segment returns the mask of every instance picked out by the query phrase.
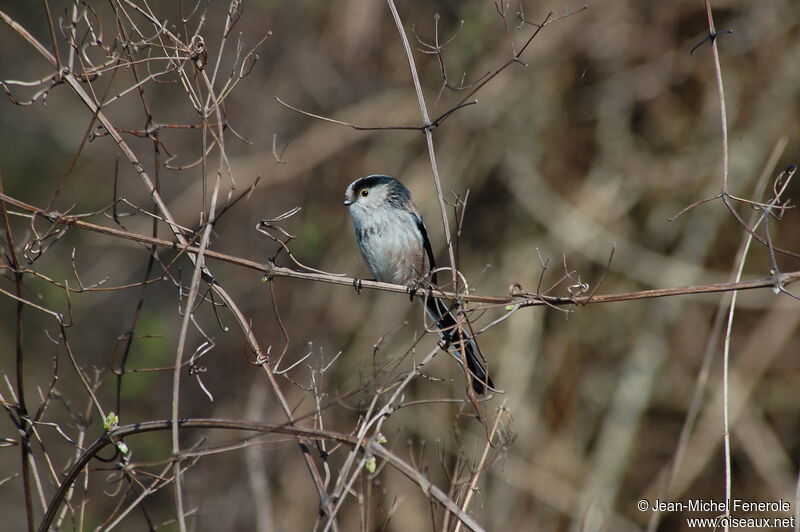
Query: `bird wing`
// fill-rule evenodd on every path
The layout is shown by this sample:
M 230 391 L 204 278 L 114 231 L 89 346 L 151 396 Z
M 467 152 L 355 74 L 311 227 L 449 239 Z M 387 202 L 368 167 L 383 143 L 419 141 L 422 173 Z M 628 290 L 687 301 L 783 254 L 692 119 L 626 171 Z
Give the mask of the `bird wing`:
M 424 249 L 428 259 L 429 267 L 429 272 L 433 272 L 431 275 L 431 282 L 436 285 L 435 261 L 431 245 L 424 222 L 421 217 L 417 216 L 415 221 L 418 229 L 422 237 Z M 428 272 L 421 272 L 427 274 Z

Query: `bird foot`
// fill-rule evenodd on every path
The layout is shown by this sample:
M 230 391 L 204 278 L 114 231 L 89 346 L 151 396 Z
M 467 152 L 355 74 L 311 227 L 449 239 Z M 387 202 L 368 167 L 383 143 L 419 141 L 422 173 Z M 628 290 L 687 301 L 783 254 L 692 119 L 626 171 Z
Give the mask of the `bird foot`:
M 407 286 L 407 290 L 412 302 L 417 293 L 424 286 L 420 280 L 412 280 L 412 282 Z

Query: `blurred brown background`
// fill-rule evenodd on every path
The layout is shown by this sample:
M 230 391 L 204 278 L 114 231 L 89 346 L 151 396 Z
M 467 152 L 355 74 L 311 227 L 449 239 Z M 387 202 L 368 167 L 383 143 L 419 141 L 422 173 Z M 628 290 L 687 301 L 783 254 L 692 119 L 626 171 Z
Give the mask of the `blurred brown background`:
M 709 44 L 690 50 L 709 33 L 703 1 L 605 0 L 545 27 L 521 58 L 476 93 L 479 103 L 456 112 L 434 134 L 443 189 L 469 198 L 458 247 L 461 270 L 477 294 L 504 295 L 515 282 L 534 292 L 549 258 L 541 289 L 551 287 L 568 269 L 594 289 L 615 244 L 616 251 L 600 294 L 726 281 L 733 275 L 743 230 L 719 200 L 693 209 L 671 223 L 666 218 L 720 189 L 722 154 L 718 96 Z M 489 530 L 645 530 L 652 514 L 637 510 L 638 500 L 724 500 L 721 343 L 713 349 L 706 376 L 702 370 L 718 304 L 730 296 L 717 294 L 555 309 L 527 308 L 479 337 L 500 393 L 484 407 L 490 423 L 505 400 L 501 444 L 491 452 L 469 512 Z M 215 228 L 210 249 L 265 262 L 276 246 L 254 230 L 257 222 L 301 205 L 303 209 L 282 226 L 297 237 L 290 249 L 304 264 L 327 271 L 367 277 L 341 197 L 348 182 L 373 172 L 396 176 L 410 188 L 425 218 L 440 265 L 447 256 L 425 138 L 416 131 L 359 131 L 303 116 L 276 103 L 275 96 L 298 108 L 364 126 L 419 124 L 420 114 L 403 49 L 386 4 L 359 0 L 278 2 L 248 1 L 223 54 L 218 85 L 225 83 L 240 32 L 247 50 L 269 31 L 254 67 L 224 101 L 227 121 L 249 144 L 228 133 L 225 145 L 239 192 L 263 175 L 252 195 L 225 214 Z M 740 293 L 732 333 L 730 398 L 733 495 L 748 501 L 794 500 L 800 439 L 798 391 L 800 302 L 767 289 Z M 714 1 L 716 27 L 734 31 L 718 38 L 730 136 L 730 193 L 751 198 L 760 173 L 774 174 L 800 159 L 800 8 L 795 0 Z M 420 308 L 399 295 L 296 280 L 275 279 L 276 303 L 290 340 L 282 368 L 312 352 L 289 376 L 303 386 L 342 351 L 318 384 L 325 395 L 324 428 L 349 433 L 371 398 L 373 372 L 402 355 L 423 331 Z M 186 504 L 194 530 L 309 530 L 317 519 L 318 499 L 294 440 L 274 438 L 248 449 L 204 457 L 185 474 Z M 43 208 L 65 174 L 92 115 L 63 84 L 28 108 L 0 101 L 0 168 L 7 194 Z M 181 415 L 285 421 L 230 315 L 220 312 L 224 333 L 207 304 L 197 312 L 198 322 L 217 345 L 202 360 L 211 403 L 192 376 L 183 375 Z M 442 41 L 464 25 L 443 55 L 451 80 L 473 82 L 510 59 L 509 37 L 492 1 L 397 2 L 410 39 L 432 39 L 436 13 Z M 447 475 L 459 454 L 473 465 L 486 445 L 486 430 L 462 403 L 436 402 L 397 410 L 384 427 L 389 446 L 448 491 Z M 82 368 L 99 378 L 98 399 L 114 410 L 119 362 L 141 289 L 73 294 L 70 344 Z M 146 271 L 148 250 L 130 242 L 71 229 L 29 267 L 76 288 L 71 253 L 83 285 L 140 283 Z M 78 214 L 101 209 L 118 196 L 151 211 L 152 203 L 133 169 L 107 135 L 87 143 L 53 208 Z M 55 355 L 60 354 L 58 396 L 44 418 L 75 439 L 88 400 L 62 350 L 46 336 L 57 336 L 57 326 L 43 314 L 25 309 L 26 398 L 35 407 L 49 384 Z M 150 140 L 124 135 L 158 185 L 179 223 L 194 227 L 204 206 L 200 167 L 178 172 L 162 166 L 193 163 L 201 154 L 201 130 L 164 129 L 158 162 Z M 148 368 L 173 364 L 180 320 L 176 285 L 166 280 L 148 287 L 127 367 Z M 372 482 L 371 530 L 439 530 L 441 517 L 416 486 L 387 466 Z M 256 273 L 223 263 L 210 263 L 215 277 L 240 303 L 263 345 L 280 354 L 285 344 L 265 285 Z M 170 418 L 172 371 L 132 373 L 121 379 L 121 423 Z M 32 80 L 50 75 L 52 68 L 6 25 L 0 28 L 0 79 Z M 455 364 L 442 354 L 407 389 L 404 401 L 465 397 L 464 381 Z M 148 82 L 143 89 L 153 118 L 160 123 L 198 124 L 180 84 Z M 108 464 L 92 463 L 84 520 L 87 531 L 103 523 L 120 499 Z M 150 497 L 118 526 L 118 530 L 175 529 L 173 490 L 169 486 Z M 441 91 L 442 76 L 435 57 L 414 51 L 425 94 L 434 117 L 460 101 L 464 92 Z M 0 296 L 0 371 L 14 381 L 15 302 Z M 19 476 L 0 484 L 0 514 L 8 531 L 26 526 Z M 1 9 L 50 47 L 47 19 L 40 4 L 4 3 Z M 134 90 L 105 109 L 118 128 L 145 129 L 142 100 Z M 201 3 L 210 65 L 215 65 L 228 3 Z M 135 436 L 128 441 L 136 463 L 169 458 L 169 434 Z M 63 290 L 28 275 L 24 296 L 47 308 L 68 312 Z M 51 426 L 39 427 L 56 474 L 66 466 L 76 449 Z M 799 214 L 793 211 L 769 226 L 777 245 L 800 252 Z M 522 2 L 531 22 L 581 9 L 584 3 L 553 1 Z M 771 267 L 766 247 L 754 242 L 744 269 L 744 279 L 768 277 Z M 663 490 L 694 395 L 699 412 L 667 493 Z M 134 84 L 130 69 L 96 79 L 95 90 L 112 96 Z M 289 402 L 305 415 L 315 410 L 312 394 L 281 378 Z M 0 480 L 19 473 L 19 448 L 0 448 Z M 342 530 L 357 530 L 361 516 L 357 499 L 350 496 L 339 515 Z M 688 516 L 714 518 L 715 514 L 665 513 L 656 530 L 685 530 Z M 231 442 L 239 435 L 186 431 L 182 444 Z M 94 5 L 109 45 L 116 32 L 112 10 L 104 2 Z M 178 2 L 151 2 L 159 20 L 180 21 Z M 509 6 L 510 36 L 518 49 L 534 30 L 519 24 Z M 151 235 L 152 221 L 143 215 L 121 219 L 129 231 Z M 19 246 L 32 239 L 28 221 L 11 217 Z M 36 446 L 46 497 L 54 492 L 52 477 Z M 63 23 L 71 2 L 50 1 L 51 12 Z M 103 430 L 95 415 L 87 428 L 85 446 Z M 778 256 L 782 271 L 800 270 L 800 260 Z M 62 528 L 76 527 L 80 492 Z M 433 334 L 417 345 L 417 358 L 434 348 Z M 329 459 L 334 475 L 347 452 L 339 448 Z M 477 329 L 502 315 L 502 308 L 480 316 Z M 0 436 L 15 439 L 18 432 L 6 417 Z M 273 165 L 273 134 L 283 155 L 286 164 Z M 205 199 L 207 207 L 217 160 L 213 152 Z M 191 330 L 187 354 L 203 342 L 201 334 Z M 183 259 L 180 278 L 188 284 L 192 265 Z M 11 87 L 17 99 L 33 96 L 32 89 Z M 785 142 L 776 164 L 766 167 L 771 153 Z M 6 274 L 0 287 L 13 293 L 13 280 Z M 97 215 L 91 221 L 113 227 L 113 220 Z M 13 401 L 8 385 L 1 383 L 3 400 Z M 33 501 L 38 521 L 43 510 L 37 494 Z M 568 280 L 551 293 L 564 296 Z M 753 209 L 736 205 L 747 220 Z M 364 391 L 335 400 L 364 384 Z

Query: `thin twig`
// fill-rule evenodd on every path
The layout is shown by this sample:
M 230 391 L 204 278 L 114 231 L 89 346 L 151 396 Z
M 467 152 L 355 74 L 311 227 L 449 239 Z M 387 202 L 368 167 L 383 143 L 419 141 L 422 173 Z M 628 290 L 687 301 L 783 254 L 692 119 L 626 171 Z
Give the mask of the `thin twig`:
M 79 459 L 70 467 L 57 491 L 51 499 L 44 517 L 39 527 L 40 532 L 47 531 L 67 492 L 80 473 L 96 455 L 106 447 L 131 435 L 157 431 L 165 431 L 172 430 L 173 420 L 144 421 L 143 422 L 119 427 L 104 433 L 82 453 Z M 273 424 L 246 420 L 181 418 L 177 423 L 183 428 L 199 428 L 250 431 L 292 435 L 299 438 L 311 440 L 328 440 L 355 447 L 359 445 L 357 438 L 335 432 L 294 426 L 290 423 L 286 424 Z M 455 502 L 421 473 L 378 442 L 372 440 L 364 447 L 362 452 L 369 452 L 388 463 L 419 486 L 423 493 L 433 498 L 467 526 L 470 530 L 479 531 L 484 530 L 474 519 L 462 511 Z

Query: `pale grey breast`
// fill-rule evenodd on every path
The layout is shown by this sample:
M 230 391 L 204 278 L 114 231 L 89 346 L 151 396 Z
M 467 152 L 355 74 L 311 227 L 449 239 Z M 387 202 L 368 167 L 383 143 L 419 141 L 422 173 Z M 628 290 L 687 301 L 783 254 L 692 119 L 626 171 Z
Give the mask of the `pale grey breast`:
M 414 213 L 393 208 L 380 208 L 372 211 L 368 217 L 358 216 L 354 218 L 358 246 L 372 274 L 377 281 L 408 285 L 427 274 L 430 267 Z

